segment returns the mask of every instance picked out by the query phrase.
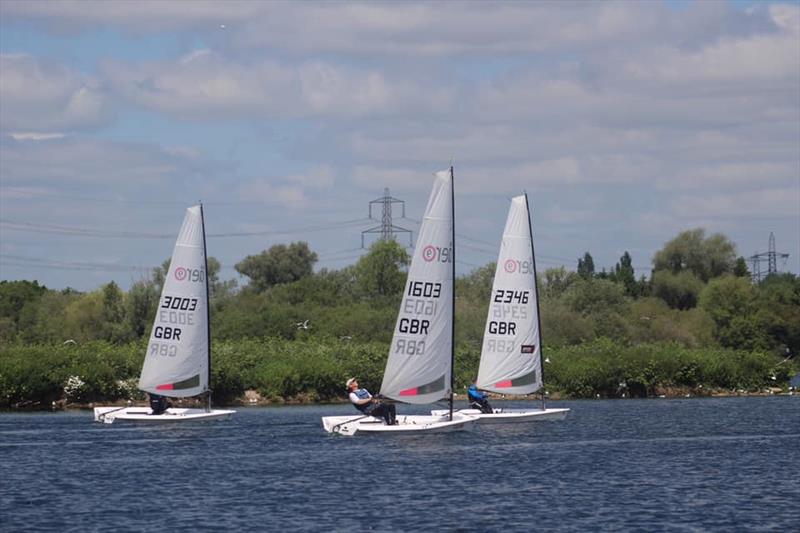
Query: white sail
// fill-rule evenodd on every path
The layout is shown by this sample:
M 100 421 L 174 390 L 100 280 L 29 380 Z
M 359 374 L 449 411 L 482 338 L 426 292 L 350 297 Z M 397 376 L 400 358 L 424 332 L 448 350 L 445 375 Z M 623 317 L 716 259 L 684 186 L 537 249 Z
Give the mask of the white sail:
M 453 277 L 453 212 L 452 169 L 437 173 L 418 236 L 392 341 L 380 392 L 383 396 L 407 403 L 418 404 L 430 403 L 450 396 L 452 361 Z
M 173 253 L 167 275 L 165 279 L 139 382 L 139 388 L 144 391 L 174 397 L 191 397 L 207 391 L 209 387 L 209 360 L 208 299 L 206 279 L 206 257 L 201 206 L 193 206 L 187 210 Z
M 539 326 L 535 273 L 531 229 L 526 196 L 519 196 L 512 199 L 499 253 L 484 336 L 477 382 L 477 388 L 505 394 L 529 394 L 542 387 L 541 361 L 541 340 Z

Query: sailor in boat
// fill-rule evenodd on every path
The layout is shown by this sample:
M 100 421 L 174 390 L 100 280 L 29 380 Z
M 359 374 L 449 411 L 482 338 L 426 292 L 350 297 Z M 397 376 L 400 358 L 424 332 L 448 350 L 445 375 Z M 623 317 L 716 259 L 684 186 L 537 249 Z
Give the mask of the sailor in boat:
M 488 395 L 478 389 L 475 383 L 472 383 L 468 389 L 468 398 L 471 408 L 477 409 L 486 414 L 492 414 L 493 412 L 492 408 L 488 400 Z
M 151 393 L 149 395 L 149 401 L 151 409 L 151 415 L 160 415 L 166 412 L 166 410 L 172 405 L 167 398 L 163 396 Z
M 358 383 L 355 376 L 347 380 L 346 385 L 349 395 L 350 400 L 357 409 L 366 415 L 377 417 L 382 417 L 387 425 L 397 425 L 395 405 L 382 403 L 379 399 L 372 396 L 367 389 L 358 387 Z

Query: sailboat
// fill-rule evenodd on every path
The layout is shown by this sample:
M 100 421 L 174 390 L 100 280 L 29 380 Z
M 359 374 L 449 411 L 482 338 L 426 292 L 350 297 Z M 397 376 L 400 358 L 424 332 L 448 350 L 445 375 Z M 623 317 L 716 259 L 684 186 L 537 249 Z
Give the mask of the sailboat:
M 501 243 L 484 335 L 479 369 L 476 385 L 478 389 L 504 394 L 525 395 L 543 388 L 543 367 L 540 318 L 534 250 L 527 193 L 512 199 Z M 546 408 L 545 396 L 543 391 L 541 408 L 527 409 L 493 409 L 493 413 L 483 413 L 477 409 L 465 409 L 458 411 L 478 418 L 480 423 L 506 423 L 539 420 L 559 420 L 565 418 L 570 409 L 564 408 Z M 438 410 L 431 413 L 442 416 L 446 412 Z
M 151 408 L 137 407 L 94 407 L 94 420 L 98 422 L 130 421 L 160 423 L 215 419 L 231 416 L 236 411 L 212 409 L 210 389 L 211 355 L 207 263 L 204 222 L 202 204 L 188 208 L 174 248 L 168 272 L 165 279 L 138 386 L 139 389 L 150 394 L 182 398 L 206 394 L 208 405 L 204 408 L 169 408 L 161 414 L 153 414 Z
M 352 435 L 369 433 L 414 434 L 460 430 L 476 421 L 474 417 L 452 412 L 453 373 L 454 254 L 453 167 L 436 174 L 412 259 L 394 332 L 380 390 L 380 396 L 395 402 L 422 405 L 445 399 L 450 399 L 450 410 L 446 416 L 421 415 L 396 416 L 397 425 L 385 425 L 381 419 L 369 415 L 357 416 L 330 416 L 321 418 L 326 432 Z

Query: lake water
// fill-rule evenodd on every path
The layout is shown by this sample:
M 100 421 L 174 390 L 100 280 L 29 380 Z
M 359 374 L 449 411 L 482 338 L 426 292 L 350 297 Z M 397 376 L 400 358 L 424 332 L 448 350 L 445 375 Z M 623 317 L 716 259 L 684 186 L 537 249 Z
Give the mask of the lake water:
M 800 396 L 751 398 L 567 401 L 548 404 L 573 409 L 566 420 L 511 426 L 486 426 L 452 434 L 405 437 L 344 437 L 324 434 L 319 418 L 323 415 L 356 413 L 349 405 L 241 409 L 231 420 L 172 427 L 93 424 L 91 412 L 0 414 L 0 531 L 188 531 L 263 530 L 314 531 L 344 530 L 401 531 L 797 531 L 800 527 Z M 401 406 L 402 413 L 423 411 Z

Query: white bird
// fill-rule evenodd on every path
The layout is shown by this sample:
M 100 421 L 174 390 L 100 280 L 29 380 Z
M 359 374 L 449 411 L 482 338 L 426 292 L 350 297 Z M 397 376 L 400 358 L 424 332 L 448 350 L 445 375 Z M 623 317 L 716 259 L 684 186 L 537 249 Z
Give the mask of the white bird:
M 65 341 L 64 340 L 63 345 L 72 344 L 77 344 L 75 340 L 71 339 L 69 339 Z
M 306 321 L 295 323 L 295 324 L 297 327 L 297 329 L 309 329 L 309 323 L 308 325 L 309 320 L 304 320 Z

